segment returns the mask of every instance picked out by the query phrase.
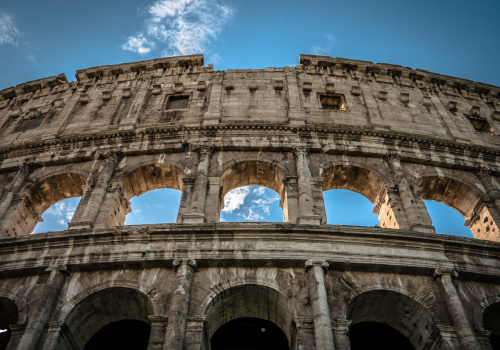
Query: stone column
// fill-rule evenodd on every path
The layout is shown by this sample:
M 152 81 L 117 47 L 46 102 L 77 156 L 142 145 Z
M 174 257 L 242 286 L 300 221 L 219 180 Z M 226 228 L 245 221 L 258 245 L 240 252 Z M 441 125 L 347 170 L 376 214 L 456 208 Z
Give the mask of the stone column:
M 500 214 L 500 191 L 495 185 L 491 176 L 490 171 L 486 169 L 481 167 L 476 167 L 475 172 L 476 176 L 478 177 L 486 192 L 495 206 Z
M 200 316 L 196 317 L 189 317 L 187 323 L 184 350 L 193 350 L 208 349 L 208 347 L 203 347 L 205 339 L 203 339 L 204 328 L 206 316 Z
M 294 318 L 296 326 L 296 338 L 292 339 L 292 343 L 289 349 L 306 350 L 315 350 L 314 343 L 314 324 L 312 319 L 306 318 Z
M 7 345 L 6 350 L 16 350 L 26 328 L 26 324 L 14 324 L 16 325 L 11 325 L 9 326 L 12 332 L 11 335 L 9 342 Z
M 68 349 L 73 349 L 77 350 L 79 348 L 73 336 L 70 332 L 65 322 L 63 321 L 53 321 L 48 323 L 47 331 L 43 342 L 43 346 L 39 346 L 39 348 L 48 349 L 56 349 L 59 343 L 65 344 Z
M 480 349 L 481 348 L 468 321 L 467 316 L 452 280 L 453 277 L 458 277 L 458 273 L 453 270 L 447 270 L 435 269 L 434 276 L 435 279 L 439 278 L 444 289 L 446 297 L 444 301 L 446 305 L 446 308 L 451 318 L 458 337 L 463 349 L 467 350 Z
M 325 260 L 308 260 L 305 266 L 308 271 L 309 285 L 309 292 L 313 316 L 315 345 L 315 350 L 334 350 L 334 344 L 331 321 L 324 276 L 325 272 L 329 265 Z
M 151 315 L 147 318 L 149 318 L 151 325 L 151 330 L 148 347 L 148 350 L 157 350 L 164 349 L 165 347 L 166 330 L 168 323 L 168 317 L 160 315 Z
M 486 350 L 493 350 L 491 344 L 490 338 L 491 334 L 491 331 L 484 330 L 476 334 L 478 340 L 482 347 L 481 349 Z
M 50 267 L 45 271 L 50 272 L 49 277 L 43 288 L 38 307 L 33 311 L 23 335 L 19 344 L 18 349 L 29 350 L 36 350 L 43 334 L 45 326 L 49 321 L 65 282 L 68 272 L 66 266 L 58 267 Z
M 288 104 L 289 102 L 288 115 L 289 123 L 295 125 L 301 125 L 305 124 L 305 114 L 302 107 L 301 100 L 301 93 L 299 89 L 296 69 L 291 67 L 285 67 L 285 74 L 287 86 Z
M 176 281 L 173 296 L 170 305 L 171 305 L 169 317 L 169 322 L 166 329 L 166 334 L 165 349 L 174 350 L 183 350 L 185 337 L 188 311 L 191 292 L 196 265 L 196 261 L 191 259 L 180 259 L 178 260 L 174 260 L 173 264 L 176 269 Z
M 280 206 L 283 210 L 284 214 L 284 222 L 297 223 L 298 213 L 298 198 L 297 177 L 287 177 L 283 180 L 283 184 L 285 188 L 285 195 L 281 199 Z
M 313 206 L 315 214 L 320 216 L 321 220 L 321 224 L 326 224 L 327 221 L 326 212 L 324 201 L 323 190 L 323 183 L 324 177 L 317 177 L 315 178 L 311 178 L 312 189 L 313 197 Z
M 71 222 L 69 225 L 69 229 L 93 228 L 100 209 L 107 192 L 113 174 L 122 157 L 119 153 L 105 154 L 106 162 L 99 170 L 100 174 L 87 202 L 80 221 L 76 222 Z
M 432 222 L 427 210 L 419 210 L 412 190 L 404 174 L 401 163 L 401 158 L 398 154 L 390 153 L 385 158 L 391 172 L 394 178 L 394 181 L 398 188 L 404 211 L 405 211 L 409 224 L 409 229 L 415 231 L 433 233 L 435 232 Z
M 214 72 L 212 76 L 212 82 L 210 91 L 210 95 L 208 108 L 203 117 L 203 125 L 210 125 L 219 123 L 221 116 L 221 102 L 222 96 L 223 82 L 224 72 Z
M 321 223 L 321 218 L 319 215 L 315 215 L 311 181 L 311 175 L 308 163 L 307 157 L 309 149 L 307 146 L 294 146 L 293 150 L 295 154 L 298 180 L 298 195 L 299 213 L 297 223 L 300 224 L 304 224 L 317 225 Z
M 195 181 L 195 176 L 186 176 L 182 179 L 183 181 L 183 185 L 178 214 L 176 222 L 181 224 L 184 216 L 184 215 L 188 215 L 191 208 L 192 196 L 193 188 Z
M 27 164 L 20 166 L 12 182 L 10 188 L 6 192 L 0 202 L 0 222 L 2 221 L 10 206 L 15 195 L 16 196 L 22 187 L 32 170 L 32 166 Z
M 183 215 L 183 223 L 205 223 L 205 203 L 207 192 L 207 188 L 209 172 L 210 160 L 214 150 L 214 145 L 209 146 L 199 146 L 195 148 L 199 154 L 199 158 L 195 182 L 191 202 L 191 213 Z
M 335 348 L 341 350 L 345 349 L 347 350 L 351 349 L 349 334 L 348 336 L 350 326 L 352 321 L 350 320 L 337 320 L 333 326 L 333 335 L 335 343 Z

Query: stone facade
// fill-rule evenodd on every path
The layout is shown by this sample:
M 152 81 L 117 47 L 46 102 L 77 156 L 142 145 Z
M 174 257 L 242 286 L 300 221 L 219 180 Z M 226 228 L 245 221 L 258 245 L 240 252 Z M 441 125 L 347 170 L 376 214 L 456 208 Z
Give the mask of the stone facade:
M 0 91 L 0 327 L 10 329 L 0 337 L 2 349 L 81 349 L 103 326 L 131 318 L 148 324 L 150 332 L 148 349 L 207 350 L 214 332 L 235 318 L 250 317 L 271 321 L 285 333 L 291 350 L 350 349 L 349 332 L 363 321 L 388 325 L 406 337 L 415 349 L 491 349 L 500 334 L 500 88 L 493 86 L 394 65 L 302 54 L 297 67 L 215 71 L 199 54 L 78 70 L 75 82 L 68 82 L 64 75 L 33 81 Z M 284 214 L 283 223 L 218 223 L 225 195 L 234 188 L 257 184 L 277 191 Z M 322 191 L 345 188 L 362 194 L 373 203 L 381 228 L 327 225 Z M 131 198 L 161 187 L 183 191 L 176 224 L 123 226 Z M 423 199 L 441 201 L 460 212 L 476 239 L 436 235 Z M 67 231 L 30 235 L 43 212 L 59 200 L 77 196 L 82 198 Z

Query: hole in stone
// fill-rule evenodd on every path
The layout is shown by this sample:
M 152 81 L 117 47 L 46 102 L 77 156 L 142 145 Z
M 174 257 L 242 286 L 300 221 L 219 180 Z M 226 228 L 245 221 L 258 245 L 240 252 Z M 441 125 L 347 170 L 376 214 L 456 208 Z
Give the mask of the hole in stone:
M 41 217 L 42 219 L 35 227 L 32 233 L 41 233 L 66 230 L 68 228 L 68 224 L 71 220 L 80 201 L 81 197 L 75 197 L 62 200 L 52 205 L 45 211 Z
M 130 200 L 131 208 L 131 212 L 125 217 L 125 225 L 157 224 L 160 223 L 176 223 L 178 211 L 180 205 L 181 191 L 169 188 L 163 188 L 146 192 L 139 196 L 134 197 Z
M 189 96 L 187 95 L 171 95 L 173 96 L 169 96 L 167 102 L 165 110 L 178 109 L 186 109 L 188 108 Z
M 338 95 L 320 95 L 320 101 L 323 109 L 344 110 L 345 110 L 345 104 L 344 104 L 342 96 Z
M 232 190 L 225 195 L 224 200 L 224 207 L 221 211 L 220 218 L 220 222 L 283 222 L 283 211 L 280 207 L 280 197 L 276 192 L 266 187 L 260 186 L 244 186 Z

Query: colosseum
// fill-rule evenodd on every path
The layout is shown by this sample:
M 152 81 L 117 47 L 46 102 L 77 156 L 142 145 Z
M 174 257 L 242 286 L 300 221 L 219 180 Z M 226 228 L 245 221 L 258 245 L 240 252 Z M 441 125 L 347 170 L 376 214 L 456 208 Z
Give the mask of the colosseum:
M 0 349 L 36 350 L 147 349 L 201 350 L 256 349 L 345 350 L 349 349 L 482 350 L 500 349 L 500 87 L 395 65 L 303 54 L 295 67 L 217 71 L 205 64 L 203 55 L 190 55 L 77 70 L 76 81 L 69 82 L 64 74 L 29 82 L 0 91 Z M 259 185 L 278 193 L 284 222 L 219 222 L 225 195 L 237 187 Z M 373 204 L 380 227 L 327 225 L 323 191 L 344 188 L 361 194 Z M 176 223 L 124 225 L 131 198 L 162 187 L 182 191 Z M 459 211 L 475 238 L 437 234 L 423 200 L 439 201 Z M 49 206 L 70 197 L 82 197 L 66 231 L 30 234 Z

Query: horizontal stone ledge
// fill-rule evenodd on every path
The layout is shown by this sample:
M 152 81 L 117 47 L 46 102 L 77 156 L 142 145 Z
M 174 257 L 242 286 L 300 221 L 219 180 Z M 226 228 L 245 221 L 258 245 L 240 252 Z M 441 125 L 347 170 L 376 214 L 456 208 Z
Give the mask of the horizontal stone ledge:
M 416 259 L 392 259 L 388 257 L 382 258 L 357 256 L 347 260 L 345 255 L 340 254 L 335 258 L 325 258 L 329 265 L 328 273 L 334 275 L 338 273 L 359 271 L 386 274 L 394 274 L 422 276 L 431 278 L 436 267 L 454 269 L 454 262 L 448 260 Z M 89 259 L 83 256 L 77 255 L 63 259 L 69 274 L 113 270 L 128 270 L 173 269 L 172 261 L 180 256 L 175 252 L 163 259 L 150 258 L 146 257 L 142 258 L 142 251 L 128 251 L 123 253 L 122 259 L 106 259 L 106 254 L 94 259 Z M 196 260 L 198 270 L 209 268 L 292 268 L 305 269 L 305 264 L 311 253 L 296 257 L 285 255 L 269 258 L 262 256 L 254 258 L 235 258 L 236 252 L 230 256 L 215 254 L 209 256 L 194 252 L 187 252 L 190 257 Z M 0 279 L 15 278 L 37 275 L 46 275 L 49 263 L 43 259 L 39 261 L 31 261 L 28 266 L 27 261 L 17 261 L 11 265 L 7 263 L 0 264 Z M 462 280 L 472 280 L 477 282 L 496 283 L 500 277 L 498 270 L 494 266 L 486 267 L 482 265 L 472 266 L 463 265 L 460 269 L 455 269 Z M 152 251 L 145 255 L 153 256 L 156 252 Z M 46 259 L 51 259 L 49 254 Z

